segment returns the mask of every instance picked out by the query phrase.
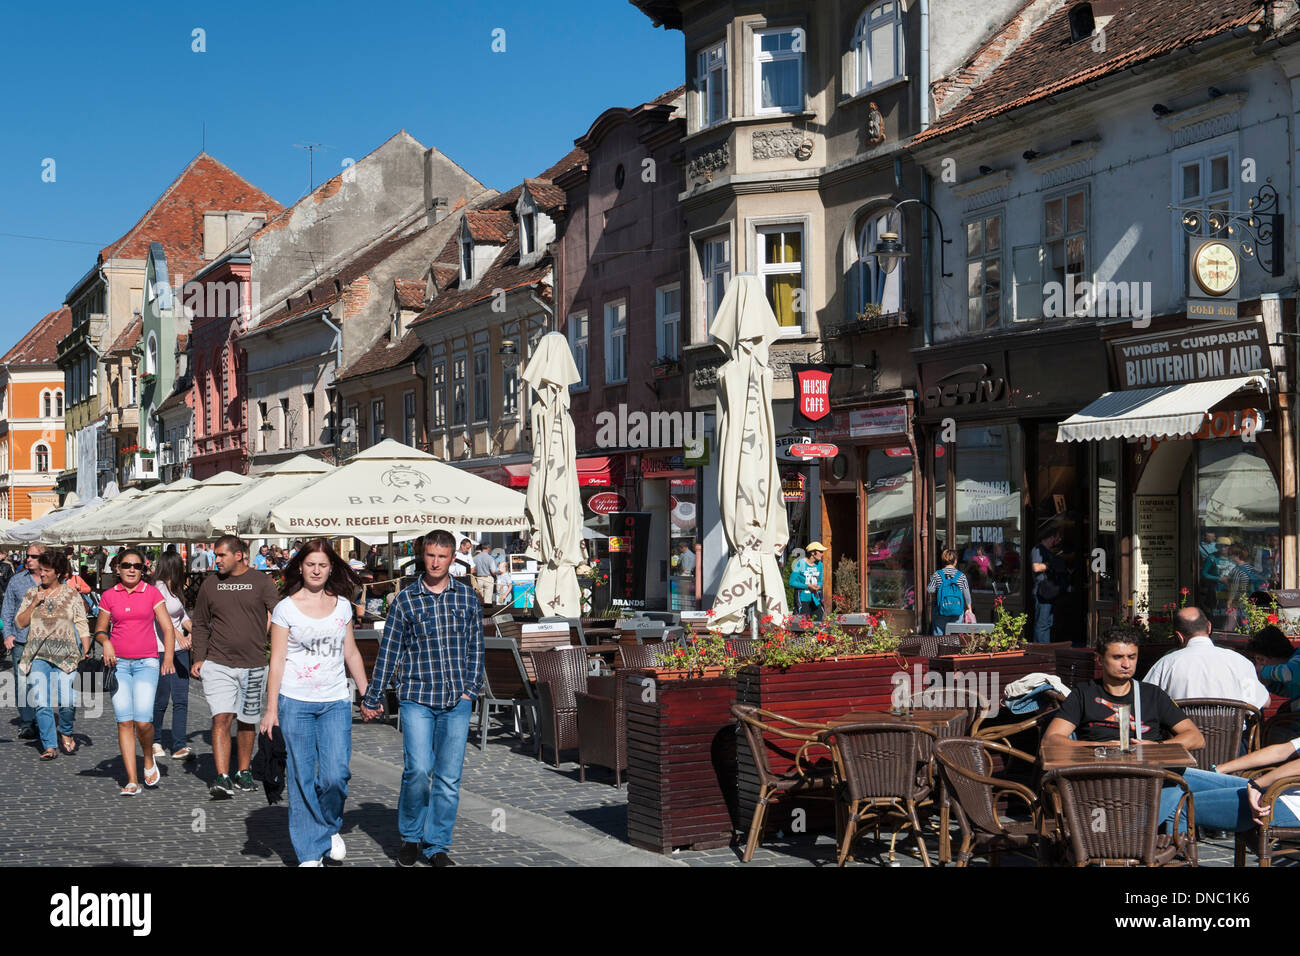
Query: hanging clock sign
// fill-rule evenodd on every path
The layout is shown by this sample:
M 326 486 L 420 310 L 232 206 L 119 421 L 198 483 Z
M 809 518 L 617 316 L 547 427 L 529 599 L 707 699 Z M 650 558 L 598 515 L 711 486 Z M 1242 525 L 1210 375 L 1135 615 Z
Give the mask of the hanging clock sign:
M 1188 247 L 1188 290 L 1187 313 L 1189 319 L 1212 320 L 1228 320 L 1237 318 L 1237 303 L 1241 270 L 1241 254 L 1240 243 L 1234 240 L 1214 237 L 1192 237 Z

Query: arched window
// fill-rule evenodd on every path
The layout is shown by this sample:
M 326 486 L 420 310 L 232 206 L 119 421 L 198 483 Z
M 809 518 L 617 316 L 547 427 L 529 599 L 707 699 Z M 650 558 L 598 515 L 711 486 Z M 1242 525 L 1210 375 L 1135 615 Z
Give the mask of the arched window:
M 857 314 L 875 312 L 880 315 L 903 311 L 903 278 L 905 267 L 900 262 L 890 274 L 883 271 L 873 254 L 881 235 L 886 232 L 898 233 L 900 243 L 906 245 L 902 232 L 901 216 L 895 209 L 885 208 L 867 214 L 861 222 L 857 237 L 858 281 Z
M 49 446 L 42 442 L 36 445 L 33 450 L 34 470 L 40 473 L 48 473 L 50 470 L 50 455 Z
M 65 412 L 64 407 L 64 393 L 62 389 L 57 389 L 54 394 L 55 398 L 55 416 L 60 418 L 64 416 Z
M 157 374 L 158 370 L 158 346 L 156 336 L 151 332 L 148 338 L 145 357 L 145 374 Z
M 41 394 L 42 417 L 49 418 L 53 416 L 53 401 L 52 394 L 49 390 L 45 390 Z
M 903 17 L 900 0 L 886 0 L 867 9 L 858 19 L 853 38 L 855 67 L 856 92 L 861 92 L 891 81 L 903 75 L 905 63 L 904 50 Z

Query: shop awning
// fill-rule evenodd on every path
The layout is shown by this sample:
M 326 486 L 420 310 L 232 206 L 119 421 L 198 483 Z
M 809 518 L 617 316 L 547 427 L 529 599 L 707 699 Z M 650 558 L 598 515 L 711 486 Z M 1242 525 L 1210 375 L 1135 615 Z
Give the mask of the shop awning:
M 1090 441 L 1117 438 L 1159 438 L 1192 434 L 1202 426 L 1210 409 L 1221 401 L 1241 390 L 1253 389 L 1267 394 L 1268 383 L 1264 376 L 1255 375 L 1218 380 L 1108 392 L 1059 425 L 1057 442 Z
M 615 484 L 613 472 L 613 459 L 609 457 L 593 457 L 591 458 L 579 458 L 576 462 L 580 487 L 611 487 Z M 507 474 L 509 488 L 524 488 L 528 487 L 531 462 L 502 466 Z

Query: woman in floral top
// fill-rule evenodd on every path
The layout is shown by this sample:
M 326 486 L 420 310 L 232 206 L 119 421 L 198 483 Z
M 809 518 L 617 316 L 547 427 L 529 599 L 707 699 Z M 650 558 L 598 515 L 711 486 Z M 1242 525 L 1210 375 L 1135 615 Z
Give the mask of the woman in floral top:
M 37 575 L 40 585 L 27 591 L 16 617 L 18 628 L 30 627 L 27 643 L 18 667 L 27 676 L 37 711 L 37 724 L 42 747 L 41 760 L 49 760 L 57 757 L 55 709 L 58 713 L 57 733 L 64 752 L 70 754 L 77 748 L 72 734 L 75 709 L 74 677 L 79 662 L 89 652 L 90 636 L 85 604 L 79 592 L 67 584 L 70 572 L 66 556 L 60 550 L 47 550 L 39 557 Z

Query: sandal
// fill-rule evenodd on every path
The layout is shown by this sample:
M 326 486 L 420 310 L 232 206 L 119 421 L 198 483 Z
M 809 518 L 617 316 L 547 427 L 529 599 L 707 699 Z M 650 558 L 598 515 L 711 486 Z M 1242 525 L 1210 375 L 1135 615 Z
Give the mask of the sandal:
M 185 761 L 193 758 L 194 754 L 191 748 L 187 746 L 177 749 L 170 755 L 174 759 Z
M 61 745 L 64 753 L 70 755 L 75 754 L 78 749 L 78 744 L 76 740 L 73 736 L 60 734 L 60 739 Z
M 142 789 L 138 783 L 129 783 L 121 789 L 120 796 L 129 797 L 139 795 L 142 791 Z
M 46 761 L 55 759 L 57 756 L 57 750 L 50 748 L 42 752 L 39 759 Z
M 144 783 L 146 787 L 153 788 L 157 786 L 160 781 L 161 774 L 156 762 L 151 773 L 149 768 L 145 768 L 144 773 Z

